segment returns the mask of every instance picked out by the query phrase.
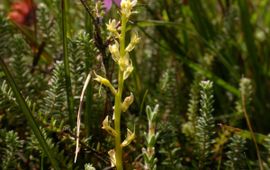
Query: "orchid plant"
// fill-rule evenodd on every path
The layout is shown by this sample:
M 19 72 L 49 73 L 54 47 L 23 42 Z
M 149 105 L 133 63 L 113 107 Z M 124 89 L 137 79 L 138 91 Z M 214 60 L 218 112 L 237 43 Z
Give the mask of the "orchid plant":
M 126 27 L 131 15 L 135 13 L 133 10 L 138 0 L 122 0 L 120 5 L 121 9 L 120 11 L 121 19 L 120 26 L 121 24 L 120 30 L 118 27 L 119 23 L 114 19 L 109 21 L 107 25 L 107 29 L 110 33 L 110 38 L 112 38 L 114 43 L 108 47 L 111 54 L 113 60 L 117 63 L 118 67 L 118 87 L 116 90 L 113 86 L 110 81 L 96 74 L 95 80 L 105 86 L 109 88 L 113 95 L 115 96 L 114 111 L 112 119 L 114 120 L 114 127 L 111 127 L 109 118 L 108 116 L 104 119 L 102 128 L 105 130 L 115 138 L 115 148 L 108 152 L 110 157 L 112 166 L 116 166 L 117 170 L 123 170 L 122 157 L 122 152 L 123 148 L 131 143 L 135 137 L 135 133 L 128 129 L 127 130 L 127 137 L 123 142 L 121 139 L 121 129 L 120 125 L 121 119 L 121 113 L 126 112 L 131 104 L 133 103 L 134 97 L 132 93 L 122 101 L 122 94 L 124 85 L 124 81 L 129 77 L 133 70 L 133 66 L 129 54 L 135 47 L 139 42 L 140 38 L 138 37 L 137 33 L 133 33 L 131 39 L 130 43 L 126 46 Z M 110 7 L 112 0 L 109 2 L 107 7 Z M 120 1 L 114 0 L 115 3 Z

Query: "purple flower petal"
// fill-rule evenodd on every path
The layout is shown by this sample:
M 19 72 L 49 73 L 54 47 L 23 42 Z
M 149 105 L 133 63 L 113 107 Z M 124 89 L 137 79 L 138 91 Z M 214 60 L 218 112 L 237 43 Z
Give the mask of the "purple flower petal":
M 116 5 L 119 6 L 120 6 L 121 0 L 113 0 Z
M 112 5 L 112 0 L 104 0 L 104 4 L 106 11 L 109 11 Z

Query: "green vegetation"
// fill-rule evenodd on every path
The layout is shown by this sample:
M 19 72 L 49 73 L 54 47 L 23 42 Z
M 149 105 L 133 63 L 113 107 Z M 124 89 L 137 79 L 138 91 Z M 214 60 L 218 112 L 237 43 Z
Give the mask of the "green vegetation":
M 82 0 L 78 1 L 64 0 L 2 0 L 0 6 L 0 169 L 6 170 L 13 169 L 83 169 L 87 170 L 106 169 L 128 170 L 133 169 L 157 170 L 161 169 L 201 169 L 235 170 L 244 169 L 270 169 L 270 114 L 270 49 L 270 16 L 268 12 L 270 4 L 267 0 L 220 0 L 214 1 L 192 0 L 122 0 L 121 5 L 119 0 Z

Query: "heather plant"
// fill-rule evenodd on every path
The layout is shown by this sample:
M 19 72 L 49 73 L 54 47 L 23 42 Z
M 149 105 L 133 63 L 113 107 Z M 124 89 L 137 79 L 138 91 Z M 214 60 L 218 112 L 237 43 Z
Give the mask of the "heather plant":
M 200 116 L 197 117 L 195 128 L 195 138 L 198 146 L 199 166 L 198 164 L 199 169 L 205 169 L 209 164 L 210 163 L 209 158 L 212 153 L 211 145 L 213 144 L 213 137 L 215 134 L 215 129 L 214 131 L 215 126 L 214 119 L 212 115 L 212 114 L 214 110 L 213 105 L 214 101 L 213 90 L 213 83 L 210 81 L 204 81 L 200 82 L 200 84 L 201 89 L 200 94 Z
M 154 109 L 152 110 L 153 109 L 149 106 L 146 107 L 146 111 L 148 123 L 148 133 L 145 133 L 146 143 L 146 148 L 144 148 L 142 149 L 144 158 L 144 169 L 147 170 L 153 170 L 157 169 L 156 162 L 157 164 L 157 158 L 155 158 L 155 145 L 158 138 L 159 134 L 160 133 L 156 132 L 156 122 L 158 111 L 159 105 L 156 105 Z
M 240 136 L 236 134 L 231 137 L 230 142 L 228 145 L 229 149 L 230 150 L 226 152 L 228 159 L 225 163 L 226 169 L 246 169 L 247 167 L 245 151 L 246 150 L 245 145 L 246 141 L 241 137 Z

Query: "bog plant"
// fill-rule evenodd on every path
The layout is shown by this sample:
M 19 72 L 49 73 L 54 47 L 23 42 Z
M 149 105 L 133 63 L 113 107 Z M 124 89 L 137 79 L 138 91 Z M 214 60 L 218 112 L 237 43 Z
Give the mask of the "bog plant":
M 110 38 L 112 38 L 113 44 L 109 46 L 109 50 L 114 61 L 118 66 L 118 85 L 116 90 L 109 80 L 98 75 L 94 75 L 96 76 L 95 80 L 105 86 L 109 88 L 111 92 L 115 97 L 114 105 L 113 109 L 114 111 L 113 115 L 112 120 L 114 120 L 114 125 L 112 129 L 108 116 L 104 119 L 102 128 L 105 130 L 115 138 L 115 148 L 108 152 L 111 160 L 112 166 L 116 166 L 117 170 L 123 170 L 122 155 L 123 148 L 130 144 L 135 137 L 135 133 L 128 129 L 126 139 L 122 142 L 121 133 L 121 113 L 126 112 L 129 107 L 134 101 L 134 97 L 132 93 L 122 101 L 123 96 L 124 81 L 129 77 L 133 70 L 133 66 L 129 54 L 136 46 L 139 42 L 140 38 L 138 36 L 136 32 L 132 34 L 131 40 L 126 47 L 126 28 L 129 21 L 131 15 L 135 13 L 134 8 L 138 0 L 121 0 L 121 7 L 120 11 L 121 21 L 119 22 L 115 20 L 110 20 L 107 25 L 107 29 L 110 33 Z M 120 24 L 120 30 L 119 26 Z
M 159 132 L 156 132 L 156 124 L 157 120 L 158 112 L 159 105 L 156 105 L 153 110 L 150 106 L 148 106 L 146 107 L 146 111 L 148 123 L 148 133 L 145 133 L 146 144 L 146 148 L 142 148 L 144 160 L 144 169 L 147 170 L 153 170 L 157 169 L 157 165 L 156 164 L 158 160 L 157 159 L 155 156 L 155 145 L 157 141 L 159 134 Z
M 88 0 L 73 1 L 69 0 L 2 0 L 0 6 L 0 169 L 142 169 L 146 170 L 163 169 L 269 169 L 270 139 L 268 134 L 270 116 L 269 115 L 270 98 L 269 87 L 269 35 L 270 15 L 266 12 L 269 7 L 268 0 L 254 1 L 238 0 L 214 1 L 192 0 L 139 0 Z M 75 114 L 79 111 L 77 129 L 75 133 Z M 77 162 L 73 161 L 75 147 L 75 153 Z

